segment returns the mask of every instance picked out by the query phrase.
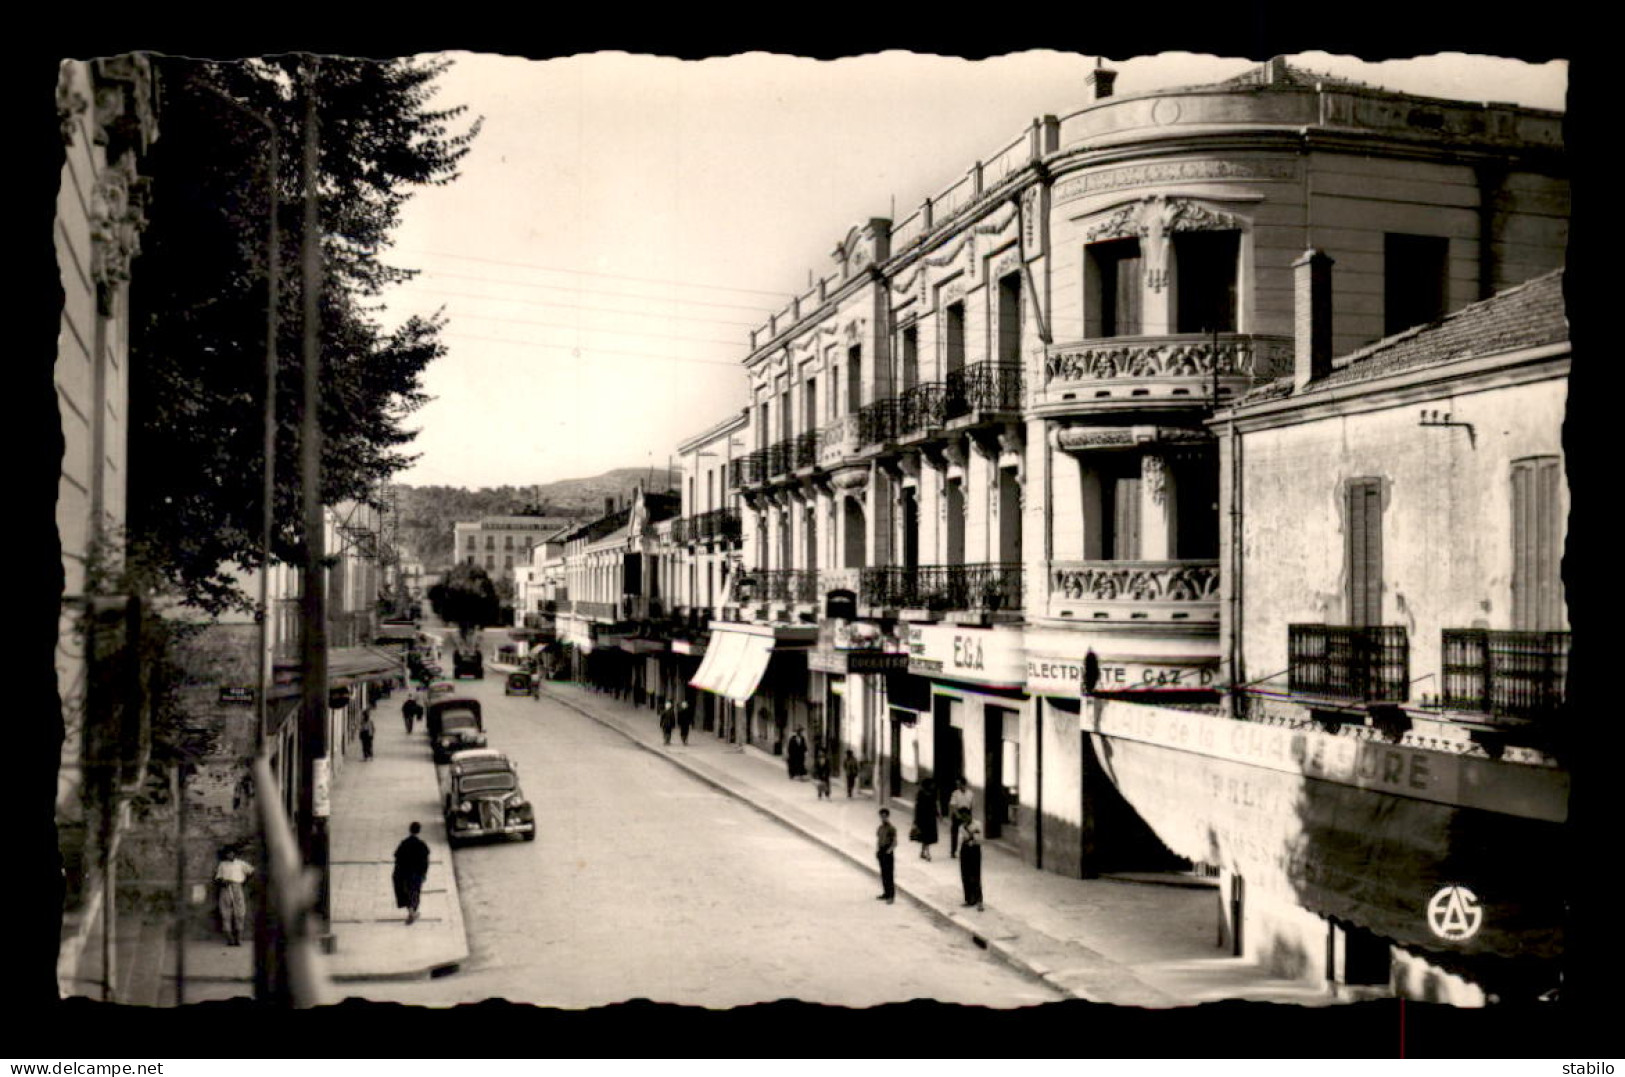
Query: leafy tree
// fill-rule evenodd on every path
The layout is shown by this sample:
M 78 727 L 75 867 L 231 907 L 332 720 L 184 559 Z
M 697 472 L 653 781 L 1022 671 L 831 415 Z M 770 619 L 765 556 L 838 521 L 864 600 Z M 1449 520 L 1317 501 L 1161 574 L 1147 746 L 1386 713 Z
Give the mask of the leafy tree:
M 260 565 L 268 186 L 274 181 L 280 200 L 277 444 L 273 557 L 293 564 L 303 558 L 299 468 L 302 380 L 300 264 L 305 61 L 288 56 L 232 64 L 154 57 L 163 93 L 162 132 L 144 169 L 152 179 L 143 247 L 132 281 L 129 525 L 141 558 L 160 567 L 188 601 L 212 612 L 250 604 L 231 571 Z M 479 128 L 478 120 L 458 131 L 452 127 L 464 108 L 431 109 L 435 81 L 451 61 L 412 58 L 379 61 L 323 58 L 315 67 L 314 90 L 318 109 L 321 242 L 322 496 L 326 504 L 352 499 L 378 505 L 383 481 L 411 462 L 404 420 L 425 403 L 420 374 L 446 350 L 439 338 L 442 318 L 415 318 L 391 330 L 380 324 L 378 299 L 388 287 L 414 275 L 383 260 L 403 205 L 416 188 L 450 183 Z M 254 114 L 270 119 L 279 134 L 280 166 L 270 175 L 267 129 Z
M 442 621 L 456 625 L 465 637 L 478 627 L 497 623 L 500 615 L 500 604 L 495 585 L 483 568 L 471 563 L 461 563 L 449 570 L 443 580 L 430 587 L 427 597 L 434 611 Z

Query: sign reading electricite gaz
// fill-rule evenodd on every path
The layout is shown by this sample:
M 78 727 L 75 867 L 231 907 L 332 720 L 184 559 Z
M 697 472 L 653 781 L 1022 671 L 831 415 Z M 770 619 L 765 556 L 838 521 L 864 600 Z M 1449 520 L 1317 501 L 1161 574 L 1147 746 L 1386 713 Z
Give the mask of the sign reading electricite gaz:
M 1101 692 L 1170 691 L 1210 691 L 1220 686 L 1218 663 L 1170 663 L 1132 662 L 1103 660 L 1098 663 L 1099 678 L 1094 690 Z

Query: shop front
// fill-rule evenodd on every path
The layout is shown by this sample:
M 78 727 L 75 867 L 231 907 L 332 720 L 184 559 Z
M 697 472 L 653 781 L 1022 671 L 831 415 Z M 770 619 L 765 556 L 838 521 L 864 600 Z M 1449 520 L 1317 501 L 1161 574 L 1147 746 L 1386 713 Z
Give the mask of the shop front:
M 713 624 L 706 652 L 689 686 L 715 696 L 723 707 L 721 717 L 726 740 L 780 755 L 793 729 L 807 730 L 811 717 L 808 705 L 808 654 L 815 640 L 816 630 L 810 626 L 726 624 Z
M 1311 974 L 1328 980 L 1384 984 L 1402 962 L 1423 963 L 1505 998 L 1529 998 L 1555 985 L 1563 944 L 1562 824 L 1567 812 L 1568 774 L 1557 768 L 1499 761 L 1314 730 L 1274 726 L 1164 708 L 1107 703 L 1085 709 L 1081 724 L 1119 791 L 1173 852 L 1219 866 L 1232 903 L 1230 928 L 1238 950 L 1265 960 L 1284 951 L 1305 954 Z
M 947 624 L 907 624 L 905 637 L 908 648 L 908 680 L 894 679 L 888 701 L 892 722 L 891 752 L 886 768 L 897 797 L 913 798 L 924 780 L 931 780 L 940 812 L 946 814 L 951 793 L 960 777 L 967 781 L 975 800 L 975 814 L 987 838 L 1022 847 L 1032 822 L 1022 810 L 1022 787 L 1032 787 L 1037 772 L 1021 748 L 1031 709 L 1027 695 L 1023 631 L 1017 626 L 984 628 Z

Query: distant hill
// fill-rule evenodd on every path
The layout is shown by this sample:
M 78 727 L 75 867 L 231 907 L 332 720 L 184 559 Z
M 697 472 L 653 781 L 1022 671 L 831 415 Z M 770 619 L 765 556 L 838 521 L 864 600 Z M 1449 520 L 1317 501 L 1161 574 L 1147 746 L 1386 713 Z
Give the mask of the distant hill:
M 548 484 L 471 489 L 457 486 L 395 484 L 389 488 L 398 517 L 397 533 L 399 543 L 430 572 L 449 566 L 452 560 L 453 523 L 493 516 L 530 515 L 553 518 L 578 519 L 585 522 L 603 515 L 611 498 L 616 508 L 628 501 L 638 484 L 654 491 L 669 489 L 665 469 L 618 468 L 596 476 L 561 480 Z

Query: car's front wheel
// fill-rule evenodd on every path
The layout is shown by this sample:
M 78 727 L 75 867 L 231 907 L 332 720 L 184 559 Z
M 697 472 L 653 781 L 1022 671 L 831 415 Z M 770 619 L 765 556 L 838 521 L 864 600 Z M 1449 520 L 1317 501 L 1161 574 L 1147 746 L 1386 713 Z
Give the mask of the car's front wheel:
M 529 841 L 534 841 L 536 838 L 536 833 L 534 829 L 531 831 L 523 833 L 524 840 Z

